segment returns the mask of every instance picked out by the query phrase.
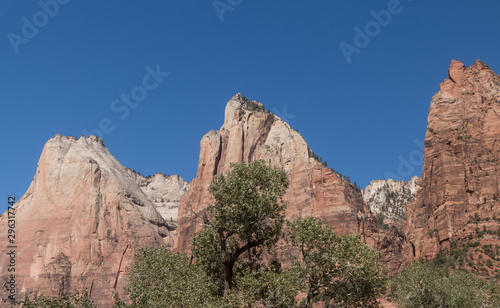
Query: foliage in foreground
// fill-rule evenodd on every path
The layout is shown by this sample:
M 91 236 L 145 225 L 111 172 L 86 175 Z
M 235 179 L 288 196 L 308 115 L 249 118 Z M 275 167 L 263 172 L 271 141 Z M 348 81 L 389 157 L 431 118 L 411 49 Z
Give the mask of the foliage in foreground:
M 273 249 L 279 239 L 285 220 L 286 203 L 282 198 L 288 187 L 288 179 L 285 172 L 275 167 L 267 166 L 262 160 L 249 163 L 231 164 L 233 170 L 226 175 L 218 176 L 210 185 L 209 190 L 213 197 L 214 202 L 207 207 L 202 221 L 206 228 L 194 241 L 195 250 L 194 254 L 205 268 L 216 266 L 216 269 L 207 269 L 223 273 L 224 292 L 228 292 L 233 289 L 235 268 L 245 253 L 252 254 L 252 259 L 259 259 L 264 251 Z M 203 240 L 207 237 L 211 237 L 214 241 L 210 244 Z M 208 265 L 205 261 L 212 263 Z
M 297 294 L 298 277 L 293 269 L 283 270 L 272 265 L 268 267 L 262 267 L 256 274 L 245 269 L 238 273 L 238 283 L 242 291 L 231 290 L 222 294 L 219 292 L 218 285 L 204 272 L 199 264 L 189 264 L 188 259 L 185 254 L 169 251 L 166 247 L 161 248 L 149 248 L 141 250 L 137 253 L 132 264 L 128 269 L 131 282 L 126 291 L 132 300 L 132 304 L 127 306 L 122 303 L 114 307 L 233 307 L 246 307 L 250 303 L 266 303 L 268 307 L 293 307 L 293 301 Z
M 139 249 L 127 270 L 130 280 L 126 291 L 132 303 L 128 306 L 115 296 L 115 308 L 132 307 L 136 308 L 149 307 L 298 307 L 299 291 L 306 297 L 300 306 L 311 307 L 314 302 L 322 301 L 329 307 L 373 307 L 378 305 L 376 299 L 385 290 L 386 276 L 384 268 L 378 263 L 379 253 L 370 248 L 355 235 L 336 235 L 332 228 L 312 218 L 299 219 L 290 223 L 287 232 L 283 232 L 286 204 L 282 198 L 288 186 L 286 173 L 259 160 L 248 164 L 232 164 L 233 171 L 216 179 L 209 187 L 215 201 L 205 211 L 196 214 L 206 228 L 193 239 L 193 250 L 194 262 L 190 262 L 186 254 L 171 252 L 166 247 Z M 296 259 L 288 262 L 283 266 L 279 257 L 280 253 L 276 248 L 278 239 L 286 237 L 288 242 L 296 252 Z
M 302 260 L 298 265 L 303 268 L 306 298 L 305 307 L 311 307 L 313 299 L 327 297 L 329 301 L 333 301 L 332 306 L 349 307 L 378 307 L 377 299 L 385 290 L 387 280 L 386 271 L 378 261 L 380 257 L 380 253 L 369 247 L 358 239 L 357 235 L 337 235 L 331 227 L 311 217 L 294 220 L 290 225 L 290 238 L 292 245 L 300 249 Z
M 217 286 L 209 280 L 199 265 L 193 264 L 189 264 L 188 257 L 184 254 L 171 252 L 165 247 L 160 248 L 149 248 L 143 249 L 137 252 L 131 265 L 128 269 L 130 279 L 130 283 L 127 289 L 127 293 L 132 301 L 131 307 L 195 307 L 210 306 L 214 299 L 214 295 Z
M 27 308 L 92 308 L 96 307 L 92 300 L 90 299 L 86 290 L 81 294 L 76 293 L 70 294 L 64 294 L 58 297 L 53 297 L 39 296 L 31 300 L 27 297 L 24 299 L 22 307 Z
M 450 274 L 447 271 L 435 266 L 430 262 L 417 262 L 403 271 L 400 275 L 391 281 L 391 296 L 401 307 L 408 308 L 427 307 L 431 308 L 438 307 L 455 307 L 459 308 L 490 307 L 500 307 L 500 285 L 488 282 L 471 274 L 461 270 L 457 270 Z
M 379 305 L 376 300 L 385 289 L 387 279 L 385 269 L 378 263 L 379 253 L 370 248 L 355 235 L 336 235 L 332 228 L 312 218 L 299 219 L 289 224 L 289 232 L 283 232 L 286 204 L 282 198 L 288 186 L 286 173 L 261 161 L 249 163 L 232 164 L 233 172 L 217 177 L 211 184 L 209 190 L 215 201 L 203 212 L 197 214 L 205 228 L 193 240 L 193 253 L 195 264 L 189 265 L 186 257 L 163 249 L 142 250 L 135 258 L 129 272 L 131 283 L 128 292 L 136 307 L 148 305 L 152 307 L 198 307 L 202 306 L 227 307 L 296 307 L 299 291 L 306 295 L 304 307 L 311 307 L 313 300 L 329 298 L 329 307 L 371 307 Z M 284 236 L 288 238 L 289 243 L 297 252 L 296 260 L 283 269 L 276 246 L 277 241 Z
M 134 303 L 129 307 L 250 307 L 297 307 L 297 296 L 299 292 L 315 294 L 302 305 L 311 307 L 313 299 L 321 299 L 328 298 L 329 307 L 377 307 L 376 299 L 384 289 L 386 277 L 380 265 L 373 264 L 372 256 L 376 256 L 370 248 L 353 236 L 345 236 L 336 244 L 337 254 L 334 258 L 331 254 L 309 256 L 307 262 L 297 262 L 288 268 L 282 268 L 277 260 L 267 265 L 259 264 L 247 264 L 241 267 L 235 275 L 234 288 L 228 291 L 221 292 L 219 279 L 214 281 L 200 264 L 190 264 L 184 254 L 172 252 L 165 248 L 150 248 L 142 250 L 137 254 L 129 271 L 131 282 L 127 292 Z M 318 225 L 322 223 L 307 220 Z

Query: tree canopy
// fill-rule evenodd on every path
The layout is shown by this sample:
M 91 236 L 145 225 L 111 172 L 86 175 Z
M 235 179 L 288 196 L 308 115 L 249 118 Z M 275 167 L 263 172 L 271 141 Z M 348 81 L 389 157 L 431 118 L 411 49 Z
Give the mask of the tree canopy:
M 378 299 L 385 292 L 388 280 L 385 267 L 379 263 L 380 253 L 369 247 L 355 234 L 336 234 L 331 226 L 311 217 L 301 218 L 288 222 L 285 229 L 285 212 L 287 205 L 283 198 L 288 186 L 287 175 L 282 170 L 266 165 L 262 160 L 249 163 L 232 164 L 232 171 L 215 179 L 209 188 L 214 200 L 198 217 L 206 228 L 193 238 L 193 263 L 185 253 L 172 252 L 168 247 L 140 249 L 127 269 L 130 281 L 126 291 L 131 301 L 129 306 L 116 296 L 114 308 L 133 307 L 206 307 L 210 308 L 221 307 L 311 307 L 320 301 L 326 307 L 378 307 Z M 452 273 L 438 266 L 439 262 L 418 262 L 403 271 L 401 275 L 391 280 L 391 297 L 402 307 L 500 307 L 500 286 L 459 270 Z M 85 292 L 80 294 L 65 295 L 55 298 L 40 296 L 32 300 L 25 298 L 24 307 L 95 307 Z M 276 245 L 281 238 L 287 245 L 287 254 L 295 250 L 292 260 L 283 261 L 280 257 L 284 254 Z
M 490 283 L 483 279 L 475 276 L 462 270 L 458 270 L 449 274 L 448 271 L 440 268 L 427 261 L 422 261 L 414 264 L 403 271 L 399 276 L 392 279 L 391 284 L 391 296 L 401 307 L 408 308 L 427 307 L 431 308 L 436 307 L 455 307 L 459 308 L 490 307 L 500 307 L 500 286 L 496 283 Z
M 188 262 L 187 256 L 164 249 L 153 248 L 142 250 L 136 255 L 129 271 L 131 281 L 128 291 L 134 307 L 295 307 L 299 307 L 300 292 L 306 296 L 306 307 L 310 307 L 314 299 L 321 299 L 331 307 L 377 306 L 376 299 L 384 289 L 386 276 L 382 266 L 378 263 L 379 253 L 370 248 L 355 235 L 336 235 L 332 228 L 313 218 L 305 218 L 291 222 L 288 229 L 284 232 L 286 203 L 282 199 L 288 186 L 288 179 L 286 173 L 275 167 L 267 166 L 263 161 L 255 161 L 249 164 L 241 163 L 232 165 L 232 171 L 227 174 L 218 176 L 209 187 L 214 201 L 198 217 L 205 228 L 193 238 L 193 252 L 194 262 Z M 281 253 L 276 245 L 280 238 L 285 246 L 288 237 L 288 248 L 297 251 L 294 260 L 284 262 L 280 259 Z
M 385 269 L 379 262 L 379 252 L 369 247 L 354 234 L 346 235 L 337 235 L 331 227 L 311 217 L 297 219 L 290 223 L 290 242 L 300 250 L 305 286 L 306 300 L 305 307 L 311 307 L 313 299 L 318 298 L 326 299 L 341 307 L 378 307 L 377 298 L 384 293 L 387 279 Z
M 279 239 L 285 220 L 286 203 L 282 198 L 288 187 L 288 179 L 286 173 L 278 168 L 268 166 L 262 161 L 255 161 L 248 164 L 244 163 L 232 164 L 233 170 L 226 175 L 220 175 L 211 183 L 209 190 L 213 197 L 214 202 L 207 207 L 203 220 L 206 229 L 200 233 L 194 241 L 195 251 L 195 258 L 207 267 L 222 266 L 225 293 L 233 288 L 234 266 L 242 254 L 246 252 L 256 258 L 260 256 L 264 248 L 271 249 Z M 206 241 L 207 237 L 211 241 Z

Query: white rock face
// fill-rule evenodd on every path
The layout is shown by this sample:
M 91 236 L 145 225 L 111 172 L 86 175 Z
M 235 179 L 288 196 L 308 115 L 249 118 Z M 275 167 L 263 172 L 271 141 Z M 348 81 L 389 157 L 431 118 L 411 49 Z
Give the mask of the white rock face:
M 129 172 L 149 200 L 150 200 L 167 223 L 170 229 L 176 229 L 178 221 L 178 210 L 180 197 L 189 191 L 190 183 L 183 180 L 179 175 L 170 175 L 168 176 L 162 173 L 157 173 L 154 175 L 145 177 L 137 173 L 130 169 L 128 169 Z
M 53 296 L 87 289 L 97 307 L 109 308 L 113 305 L 112 297 L 117 291 L 121 299 L 125 297 L 125 289 L 129 280 L 125 270 L 132 260 L 136 251 L 146 247 L 172 246 L 174 232 L 169 231 L 167 223 L 124 166 L 120 164 L 104 145 L 102 140 L 94 136 L 77 138 L 57 135 L 45 144 L 33 180 L 26 193 L 15 205 L 15 222 L 16 268 L 17 300 L 22 300 L 26 294 L 32 298 L 38 295 Z M 0 281 L 7 281 L 9 273 L 5 265 L 10 264 L 7 215 L 3 214 L 0 221 Z M 7 288 L 0 288 L 0 307 L 11 307 L 7 300 Z
M 421 181 L 419 177 L 415 176 L 408 181 L 394 181 L 393 179 L 383 180 L 374 180 L 362 191 L 363 199 L 367 204 L 374 215 L 398 220 L 402 220 L 406 219 L 406 206 L 414 197 L 420 186 Z

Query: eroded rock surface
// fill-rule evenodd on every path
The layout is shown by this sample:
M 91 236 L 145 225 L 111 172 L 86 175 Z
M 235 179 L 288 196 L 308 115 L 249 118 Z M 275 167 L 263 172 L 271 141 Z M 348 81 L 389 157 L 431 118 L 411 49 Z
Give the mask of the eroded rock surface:
M 219 131 L 210 131 L 201 139 L 197 176 L 193 181 L 189 192 L 181 197 L 179 208 L 179 224 L 174 247 L 180 251 L 190 251 L 192 236 L 203 227 L 195 221 L 193 214 L 202 210 L 210 203 L 209 185 L 216 175 L 229 172 L 231 163 L 259 160 L 281 168 L 288 174 L 290 185 L 285 197 L 288 202 L 287 219 L 310 216 L 320 219 L 334 227 L 336 231 L 343 233 L 359 233 L 374 245 L 374 240 L 369 237 L 372 231 L 373 221 L 369 210 L 364 203 L 360 191 L 336 172 L 320 163 L 301 135 L 277 116 L 267 111 L 261 103 L 249 100 L 238 94 L 227 103 L 224 123 Z
M 152 203 L 168 224 L 170 230 L 174 230 L 177 228 L 178 218 L 178 207 L 181 196 L 189 191 L 190 183 L 183 180 L 179 175 L 166 175 L 162 173 L 157 173 L 152 176 L 143 176 L 130 169 L 127 169 L 146 196 Z
M 429 111 L 425 141 L 424 162 L 422 177 L 422 188 L 407 210 L 408 219 L 405 223 L 405 233 L 408 240 L 405 253 L 409 261 L 415 260 L 421 257 L 430 258 L 434 256 L 442 249 L 449 249 L 451 241 L 469 240 L 478 241 L 482 245 L 498 245 L 499 241 L 500 195 L 500 78 L 485 64 L 479 60 L 467 69 L 462 62 L 452 60 L 449 70 L 449 77 L 441 83 L 440 90 L 432 99 Z M 496 265 L 486 271 L 493 270 Z
M 94 136 L 79 139 L 57 135 L 46 143 L 39 161 L 36 173 L 27 192 L 15 205 L 16 233 L 16 268 L 17 300 L 23 300 L 25 295 L 33 296 L 40 294 L 48 296 L 87 289 L 99 307 L 110 307 L 113 303 L 112 297 L 115 290 L 124 298 L 123 290 L 127 283 L 125 269 L 132 259 L 136 250 L 142 247 L 167 245 L 172 246 L 174 236 L 168 231 L 166 222 L 126 170 L 109 152 L 100 139 Z M 0 279 L 5 282 L 8 274 L 6 267 L 9 262 L 7 236 L 1 236 L 0 241 Z M 6 235 L 8 226 L 5 213 L 0 219 L 0 234 Z M 6 289 L 2 288 L 2 300 L 7 299 Z
M 420 178 L 414 176 L 408 181 L 399 180 L 398 182 L 391 179 L 385 180 L 374 180 L 362 191 L 363 199 L 370 209 L 374 216 L 396 220 L 406 220 L 406 207 L 413 198 L 420 186 Z

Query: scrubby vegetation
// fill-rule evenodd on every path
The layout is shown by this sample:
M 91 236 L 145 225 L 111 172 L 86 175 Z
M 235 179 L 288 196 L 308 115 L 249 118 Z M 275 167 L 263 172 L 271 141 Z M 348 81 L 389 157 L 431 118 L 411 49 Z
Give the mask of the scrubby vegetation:
M 435 261 L 422 261 L 414 264 L 403 271 L 401 275 L 395 278 L 391 282 L 391 297 L 402 307 L 408 308 L 427 307 L 462 307 L 466 308 L 481 307 L 500 307 L 500 285 L 476 277 L 468 272 L 461 270 L 450 272 L 437 265 Z
M 87 290 L 85 290 L 80 294 L 78 293 L 66 294 L 56 297 L 38 296 L 33 299 L 26 297 L 24 301 L 22 307 L 29 308 L 88 308 L 92 308 L 96 307 L 92 300 L 88 296 Z
M 387 276 L 383 266 L 378 263 L 379 253 L 370 248 L 355 235 L 336 235 L 332 228 L 312 218 L 299 219 L 290 223 L 285 227 L 285 215 L 286 203 L 281 200 L 288 186 L 287 176 L 283 171 L 267 166 L 262 162 L 258 161 L 250 164 L 235 164 L 231 173 L 217 178 L 209 187 L 215 201 L 199 216 L 206 228 L 193 239 L 193 262 L 189 262 L 185 255 L 169 251 L 164 248 L 152 248 L 139 251 L 129 269 L 130 285 L 127 291 L 132 301 L 131 307 L 221 307 L 312 307 L 314 302 L 322 302 L 330 307 L 369 307 L 377 305 L 377 299 L 385 290 Z M 297 259 L 283 260 L 278 257 L 277 243 L 279 239 L 285 239 L 296 252 Z M 299 303 L 299 293 L 305 298 Z
M 389 281 L 384 266 L 379 262 L 380 254 L 354 235 L 339 235 L 329 226 L 311 217 L 286 222 L 285 217 L 286 203 L 282 199 L 288 187 L 288 179 L 283 171 L 266 165 L 261 160 L 248 164 L 233 164 L 233 172 L 217 177 L 209 188 L 214 202 L 204 211 L 195 215 L 205 228 L 193 238 L 192 258 L 164 247 L 139 249 L 127 270 L 130 282 L 126 290 L 130 304 L 115 296 L 115 308 L 134 307 L 374 307 L 378 307 L 379 299 L 390 285 L 390 298 L 402 307 L 500 307 L 500 285 L 476 276 L 491 277 L 491 273 L 500 273 L 496 262 L 500 253 L 500 245 L 482 244 L 477 239 L 489 231 L 479 229 L 467 238 L 450 242 L 449 249 L 441 251 L 433 260 L 417 262 Z M 32 300 L 25 298 L 24 307 L 74 307 L 89 308 L 95 306 L 85 293 L 64 295 L 58 298 L 38 297 Z M 383 217 L 377 217 L 376 224 L 383 228 Z M 478 222 L 483 221 L 476 215 L 471 220 Z M 288 254 L 280 249 L 285 244 Z M 436 231 L 431 229 L 430 236 Z

